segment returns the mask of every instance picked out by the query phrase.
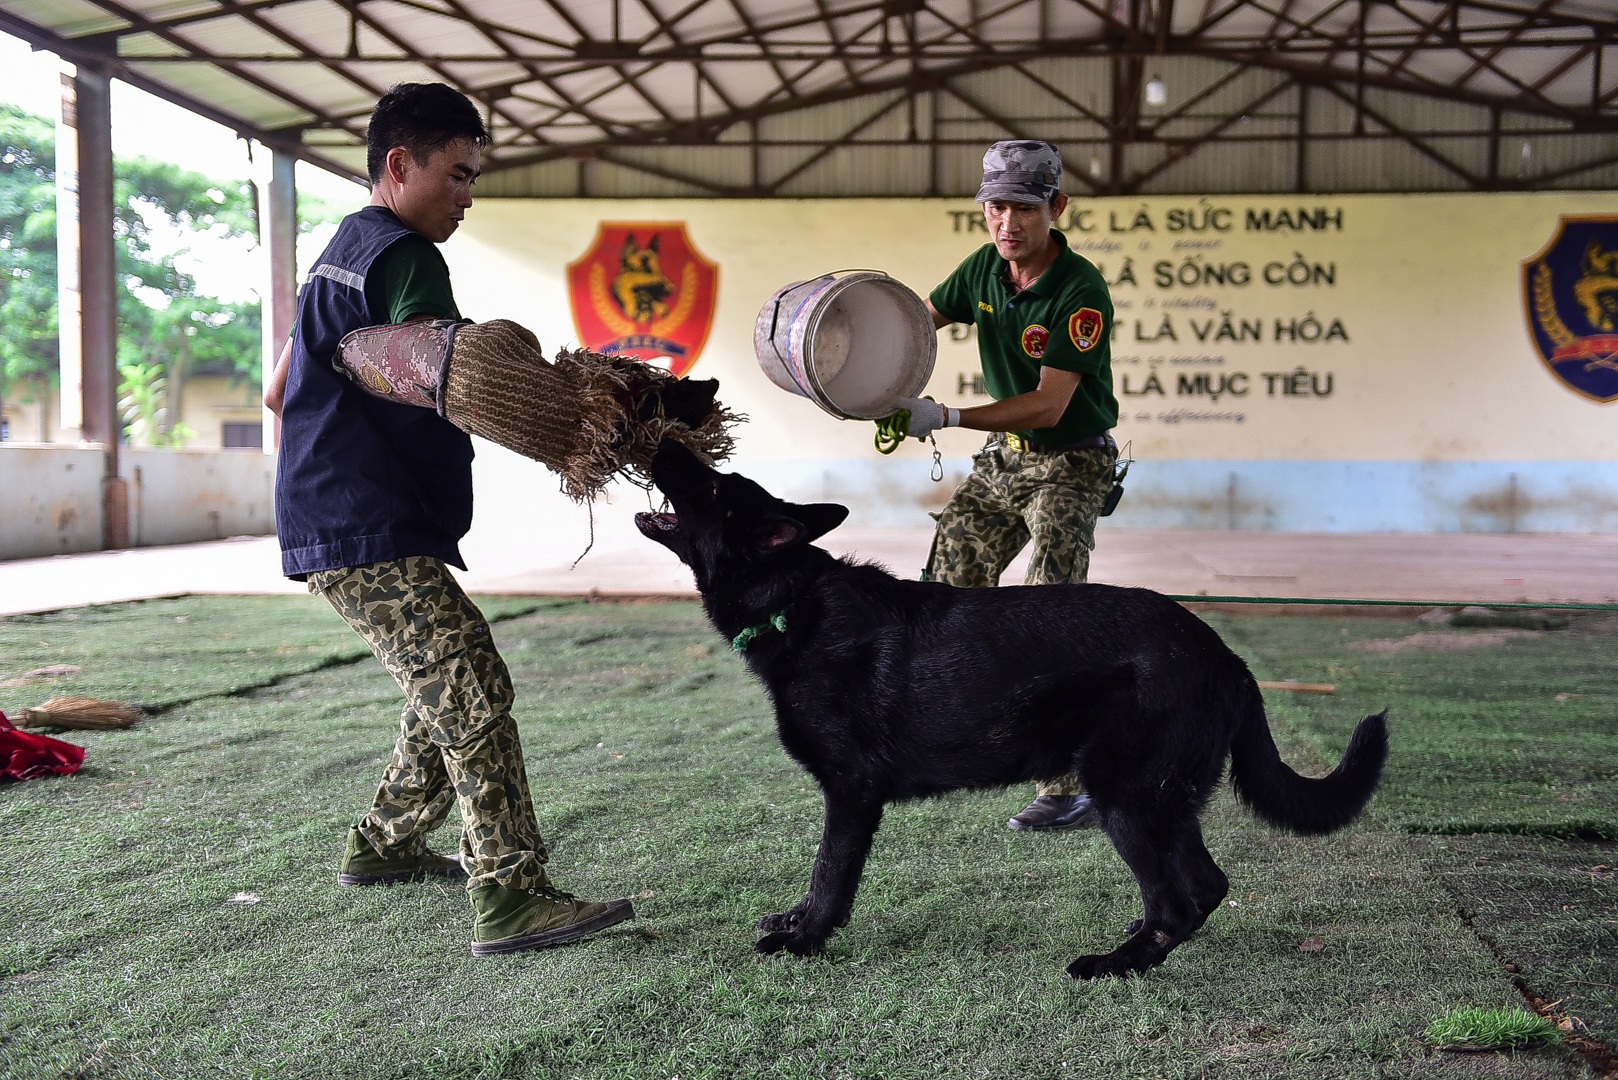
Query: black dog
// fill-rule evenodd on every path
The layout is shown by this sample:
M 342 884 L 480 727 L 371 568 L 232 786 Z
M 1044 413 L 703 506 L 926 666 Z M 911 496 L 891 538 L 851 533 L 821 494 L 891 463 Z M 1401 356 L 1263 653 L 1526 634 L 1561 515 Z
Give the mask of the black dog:
M 733 643 L 773 698 L 781 742 L 821 785 L 827 818 L 808 893 L 790 912 L 764 917 L 759 952 L 817 953 L 836 926 L 846 925 L 884 804 L 964 788 L 990 787 L 1078 773 L 1099 810 L 1103 829 L 1138 880 L 1144 912 L 1127 941 L 1110 954 L 1080 956 L 1066 970 L 1078 979 L 1123 974 L 1156 967 L 1220 905 L 1229 883 L 1204 846 L 1198 816 L 1230 755 L 1235 790 L 1258 817 L 1275 826 L 1310 835 L 1339 830 L 1360 814 L 1378 785 L 1388 746 L 1383 714 L 1361 720 L 1337 769 L 1322 779 L 1301 778 L 1281 761 L 1268 729 L 1260 691 L 1246 666 L 1207 625 L 1173 601 L 1147 590 L 1084 584 L 971 590 L 896 579 L 880 568 L 838 560 L 810 543 L 840 524 L 848 513 L 840 504 L 787 504 L 740 475 L 717 473 L 680 446 L 665 442 L 651 470 L 675 512 L 637 514 L 639 531 L 668 547 L 691 568 L 712 624 Z

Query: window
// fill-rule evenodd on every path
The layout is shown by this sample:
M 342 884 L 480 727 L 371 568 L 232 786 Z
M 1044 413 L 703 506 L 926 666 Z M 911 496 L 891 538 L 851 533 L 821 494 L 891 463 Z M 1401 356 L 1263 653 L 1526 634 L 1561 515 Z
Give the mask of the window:
M 223 422 L 221 443 L 224 448 L 246 448 L 263 449 L 263 427 L 261 422 Z

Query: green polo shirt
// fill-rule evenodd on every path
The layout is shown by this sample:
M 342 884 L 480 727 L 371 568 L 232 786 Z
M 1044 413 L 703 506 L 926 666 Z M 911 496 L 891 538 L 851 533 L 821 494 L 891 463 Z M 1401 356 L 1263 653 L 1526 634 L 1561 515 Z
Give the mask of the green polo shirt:
M 395 241 L 372 264 L 365 283 L 366 298 L 373 311 L 387 310 L 389 324 L 403 323 L 422 315 L 438 318 L 460 318 L 453 295 L 447 264 L 437 246 L 420 234 L 410 233 Z
M 989 393 L 998 400 L 1033 391 L 1038 387 L 1041 366 L 1076 372 L 1084 376 L 1060 422 L 1053 427 L 1015 433 L 1041 443 L 1063 443 L 1103 434 L 1115 426 L 1119 414 L 1110 365 L 1110 342 L 1114 316 L 1108 288 L 1098 268 L 1069 248 L 1061 232 L 1050 233 L 1062 248 L 1056 260 L 1027 291 L 1013 293 L 1005 263 L 991 242 L 970 255 L 928 298 L 935 309 L 949 321 L 976 324 L 981 365 Z
M 422 315 L 440 319 L 461 317 L 453 296 L 447 264 L 436 245 L 423 236 L 412 233 L 402 237 L 382 252 L 372 264 L 364 285 L 367 302 L 373 311 L 386 311 L 383 325 L 403 323 Z M 297 333 L 295 324 L 289 335 L 289 339 Z

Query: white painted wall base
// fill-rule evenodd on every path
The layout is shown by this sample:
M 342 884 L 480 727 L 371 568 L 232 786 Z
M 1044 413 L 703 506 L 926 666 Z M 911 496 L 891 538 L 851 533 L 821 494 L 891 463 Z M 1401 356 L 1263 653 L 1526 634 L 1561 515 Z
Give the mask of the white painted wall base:
M 1232 529 L 1242 531 L 1333 533 L 1618 533 L 1618 462 L 1206 461 L 1139 460 L 1126 480 L 1126 497 L 1109 526 L 1126 529 Z M 120 454 L 129 492 L 133 547 L 166 545 L 274 533 L 273 495 L 275 460 L 255 451 L 142 450 Z M 101 542 L 101 450 L 8 444 L 0 447 L 0 560 L 97 551 Z M 837 501 L 851 507 L 851 528 L 923 530 L 970 468 L 970 459 L 945 458 L 943 483 L 929 482 L 930 464 L 923 456 L 880 458 L 873 452 L 869 461 L 834 458 L 779 459 L 742 455 L 726 469 L 750 476 L 780 496 L 797 501 Z M 476 497 L 474 527 L 463 546 L 470 560 L 491 554 L 514 555 L 542 537 L 582 553 L 590 543 L 590 512 L 561 495 L 555 475 L 534 462 L 480 440 L 474 471 Z M 596 539 L 604 547 L 633 536 L 632 513 L 661 502 L 619 482 L 594 507 Z
M 1462 461 L 1167 459 L 1140 458 L 1125 479 L 1126 493 L 1110 524 L 1123 529 L 1177 529 L 1328 533 L 1618 533 L 1618 461 Z M 850 525 L 863 528 L 929 526 L 926 511 L 937 511 L 971 470 L 970 458 L 944 457 L 942 483 L 929 482 L 930 464 L 918 455 L 881 459 L 873 452 L 867 461 L 846 458 L 742 460 L 733 467 L 780 496 L 795 501 L 835 501 L 851 507 Z
M 274 532 L 273 495 L 275 459 L 253 450 L 172 450 L 124 448 L 120 453 L 120 472 L 128 485 L 131 546 L 167 545 L 245 535 L 268 535 Z M 98 446 L 72 447 L 4 444 L 0 451 L 0 559 L 14 559 L 100 550 L 102 540 L 102 451 Z

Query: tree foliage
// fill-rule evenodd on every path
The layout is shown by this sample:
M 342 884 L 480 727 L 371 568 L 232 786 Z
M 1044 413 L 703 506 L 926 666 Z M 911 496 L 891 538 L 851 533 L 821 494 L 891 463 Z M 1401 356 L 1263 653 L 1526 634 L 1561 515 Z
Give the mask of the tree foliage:
M 56 215 L 54 128 L 51 122 L 10 105 L 0 104 L 0 403 L 18 380 L 35 376 L 54 377 L 58 362 Z
M 114 168 L 115 266 L 117 279 L 118 355 L 126 428 L 136 440 L 156 445 L 178 443 L 185 433 L 170 426 L 186 377 L 201 370 L 228 373 L 256 387 L 261 373 L 260 305 L 256 302 L 228 303 L 200 292 L 195 278 L 177 267 L 174 254 L 154 247 L 154 226 L 163 221 L 183 231 L 256 239 L 257 224 L 252 185 L 246 181 L 218 181 L 156 160 L 118 159 Z M 58 361 L 54 122 L 0 102 L 0 360 L 0 403 L 20 378 L 54 379 Z
M 152 219 L 159 218 L 180 229 L 238 238 L 257 237 L 252 187 L 246 180 L 223 183 L 143 157 L 115 163 L 115 233 L 119 294 L 118 364 L 122 380 L 120 392 L 126 429 L 134 441 L 150 445 L 180 445 L 189 434 L 179 424 L 179 402 L 186 377 L 200 370 L 225 371 L 255 387 L 260 384 L 262 365 L 260 307 L 257 302 L 229 304 L 200 293 L 194 278 L 177 268 L 173 255 L 158 255 L 152 244 Z

